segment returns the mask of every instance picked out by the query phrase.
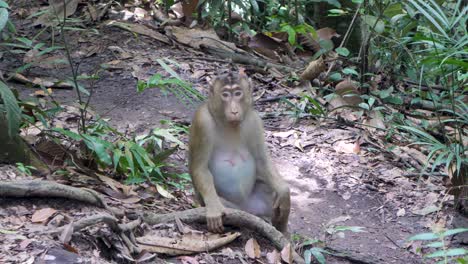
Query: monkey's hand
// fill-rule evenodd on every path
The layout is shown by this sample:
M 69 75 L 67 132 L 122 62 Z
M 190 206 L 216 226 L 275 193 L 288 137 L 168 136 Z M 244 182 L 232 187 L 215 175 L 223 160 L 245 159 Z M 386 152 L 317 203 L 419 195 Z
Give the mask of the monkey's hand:
M 206 208 L 206 214 L 208 230 L 215 233 L 219 233 L 223 232 L 224 228 L 223 224 L 222 217 L 224 213 L 224 207 L 221 202 L 217 202 L 219 203 L 207 205 Z
M 276 197 L 275 201 L 273 205 L 272 224 L 281 232 L 286 233 L 287 231 L 287 223 L 290 211 L 290 192 L 289 187 L 285 187 L 285 188 L 278 191 Z

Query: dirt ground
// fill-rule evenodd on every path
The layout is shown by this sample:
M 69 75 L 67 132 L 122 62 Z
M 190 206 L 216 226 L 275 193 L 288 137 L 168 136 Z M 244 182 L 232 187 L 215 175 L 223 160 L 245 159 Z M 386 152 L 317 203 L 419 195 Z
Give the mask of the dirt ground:
M 444 188 L 432 179 L 420 179 L 403 176 L 409 171 L 394 156 L 381 154 L 368 140 L 358 145 L 361 149 L 357 155 L 354 150 L 357 141 L 366 133 L 360 129 L 306 120 L 292 124 L 288 115 L 281 116 L 265 119 L 267 142 L 276 166 L 291 186 L 292 196 L 292 209 L 289 227 L 294 237 L 321 239 L 331 249 L 349 253 L 351 259 L 327 257 L 328 263 L 423 263 L 422 254 L 416 251 L 417 243 L 410 243 L 406 239 L 412 235 L 423 232 L 435 224 L 445 223 L 449 227 L 456 224 L 467 227 L 467 222 L 452 211 L 453 200 L 444 196 Z M 130 58 L 121 61 L 118 67 L 103 72 L 96 83 L 91 105 L 96 112 L 106 118 L 121 131 L 127 130 L 142 133 L 159 126 L 159 120 L 167 119 L 188 124 L 196 106 L 191 106 L 181 102 L 171 95 L 164 95 L 157 89 L 146 90 L 142 94 L 136 91 L 135 70 L 148 76 L 158 72 L 164 75 L 164 71 L 155 60 L 159 58 L 171 58 L 184 67 L 177 69 L 178 74 L 199 89 L 206 86 L 207 79 L 221 69 L 228 69 L 228 63 L 211 62 L 204 60 L 205 55 L 196 56 L 189 48 L 168 45 L 143 37 L 138 37 L 122 30 L 101 26 L 99 35 L 73 34 L 68 38 L 73 47 L 73 58 L 80 63 L 80 73 L 92 74 L 99 65 L 119 58 L 109 46 L 117 46 L 131 54 Z M 9 214 L 23 214 L 11 208 L 50 206 L 65 211 L 82 210 L 82 205 L 61 200 L 52 201 L 41 199 L 34 203 L 24 200 L 4 202 L 0 206 L 0 229 L 9 227 L 4 221 Z M 253 79 L 256 86 L 256 97 L 266 90 L 262 98 L 277 95 L 276 87 L 264 77 L 254 74 Z M 50 69 L 34 67 L 25 74 L 29 76 L 50 76 L 61 78 L 69 72 L 68 68 Z M 71 90 L 53 89 L 53 96 L 59 101 L 70 104 L 76 103 L 76 93 Z M 255 103 L 255 108 L 263 114 L 285 108 L 276 102 Z M 19 67 L 22 59 L 6 53 L 1 61 L 2 68 Z M 23 100 L 36 90 L 11 81 L 10 86 L 19 90 Z M 440 204 L 443 199 L 448 206 L 438 212 L 425 214 L 419 211 L 433 204 Z M 173 158 L 183 172 L 187 171 L 185 150 L 181 150 Z M 333 231 L 338 226 L 363 226 L 363 232 Z M 97 47 L 100 51 L 89 56 L 84 51 Z M 193 74 L 201 70 L 207 72 L 200 77 Z M 3 172 L 12 170 L 4 166 Z M 454 243 L 467 243 L 466 239 Z M 4 244 L 0 251 L 7 249 Z M 299 140 L 301 147 L 296 147 Z

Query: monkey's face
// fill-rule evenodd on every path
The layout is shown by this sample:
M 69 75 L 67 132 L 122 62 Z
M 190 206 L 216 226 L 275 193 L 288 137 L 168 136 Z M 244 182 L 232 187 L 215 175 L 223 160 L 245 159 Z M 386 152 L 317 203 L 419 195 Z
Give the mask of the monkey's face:
M 245 93 L 242 88 L 237 85 L 227 85 L 224 86 L 220 96 L 223 103 L 224 113 L 227 122 L 233 125 L 238 125 L 243 120 L 246 108 L 245 101 Z
M 214 82 L 210 100 L 212 101 L 212 107 L 215 112 L 217 112 L 218 116 L 223 116 L 226 122 L 233 126 L 238 126 L 243 120 L 246 114 L 251 108 L 252 99 L 250 83 L 247 77 L 240 77 L 237 79 L 225 79 L 219 78 Z

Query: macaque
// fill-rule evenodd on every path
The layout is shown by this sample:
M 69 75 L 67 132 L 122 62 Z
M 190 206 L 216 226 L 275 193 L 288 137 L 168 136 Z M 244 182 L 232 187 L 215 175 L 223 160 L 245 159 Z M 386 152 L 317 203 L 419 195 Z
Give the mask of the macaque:
M 257 112 L 253 109 L 252 86 L 250 79 L 243 73 L 236 74 L 230 73 L 218 77 L 210 84 L 208 100 L 196 112 L 190 128 L 189 151 L 189 169 L 198 202 L 206 208 L 206 214 L 208 230 L 215 232 L 222 232 L 224 227 L 222 220 L 223 212 L 226 207 L 243 210 L 250 213 L 268 220 L 280 231 L 286 234 L 290 207 L 290 191 L 288 185 L 281 177 L 270 159 L 265 142 L 263 123 Z

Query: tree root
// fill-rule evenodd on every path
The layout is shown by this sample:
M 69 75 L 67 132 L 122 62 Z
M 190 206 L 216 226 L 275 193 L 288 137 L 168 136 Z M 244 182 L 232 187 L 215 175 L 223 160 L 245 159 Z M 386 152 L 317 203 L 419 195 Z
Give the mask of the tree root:
M 249 229 L 257 232 L 272 242 L 277 249 L 281 251 L 290 241 L 280 232 L 271 225 L 260 218 L 246 212 L 234 209 L 226 208 L 223 220 L 225 224 Z M 151 225 L 173 221 L 177 218 L 183 221 L 203 223 L 206 223 L 206 212 L 205 208 L 197 208 L 165 214 L 158 214 L 145 212 L 141 214 L 143 221 Z M 293 257 L 296 263 L 305 263 L 304 259 L 293 250 Z
M 115 215 L 122 216 L 123 214 L 120 210 L 107 206 L 101 196 L 93 190 L 89 189 L 73 187 L 57 183 L 52 181 L 38 180 L 20 180 L 22 181 L 0 182 L 0 197 L 15 197 L 19 198 L 36 197 L 46 197 L 65 198 L 87 203 L 103 208 L 111 212 Z
M 69 186 L 50 181 L 36 180 L 21 180 L 23 181 L 0 182 L 0 197 L 15 197 L 19 198 L 34 197 L 47 197 L 66 198 L 91 204 L 105 209 L 117 216 L 123 215 L 122 211 L 118 212 L 116 208 L 112 208 L 107 205 L 99 194 L 92 190 L 88 189 Z M 277 249 L 282 250 L 290 241 L 280 232 L 271 225 L 260 218 L 246 212 L 234 209 L 226 208 L 224 219 L 224 223 L 242 228 L 247 228 L 257 232 L 270 240 Z M 117 218 L 112 215 L 106 214 L 100 214 L 85 218 L 73 223 L 73 230 L 78 231 L 89 226 L 101 223 L 106 223 L 113 231 L 117 233 L 132 253 L 139 253 L 140 251 L 136 245 L 134 236 L 132 231 L 141 224 L 141 220 L 137 217 L 131 218 L 135 220 L 126 224 L 119 224 Z M 157 214 L 144 212 L 140 214 L 142 220 L 149 224 L 156 224 L 173 221 L 177 218 L 184 221 L 202 223 L 206 222 L 206 215 L 205 208 L 196 208 L 183 211 L 164 214 Z M 298 263 L 305 263 L 304 259 L 293 250 L 293 259 Z M 62 227 L 52 231 L 45 231 L 49 233 L 57 234 L 62 232 L 67 227 Z

